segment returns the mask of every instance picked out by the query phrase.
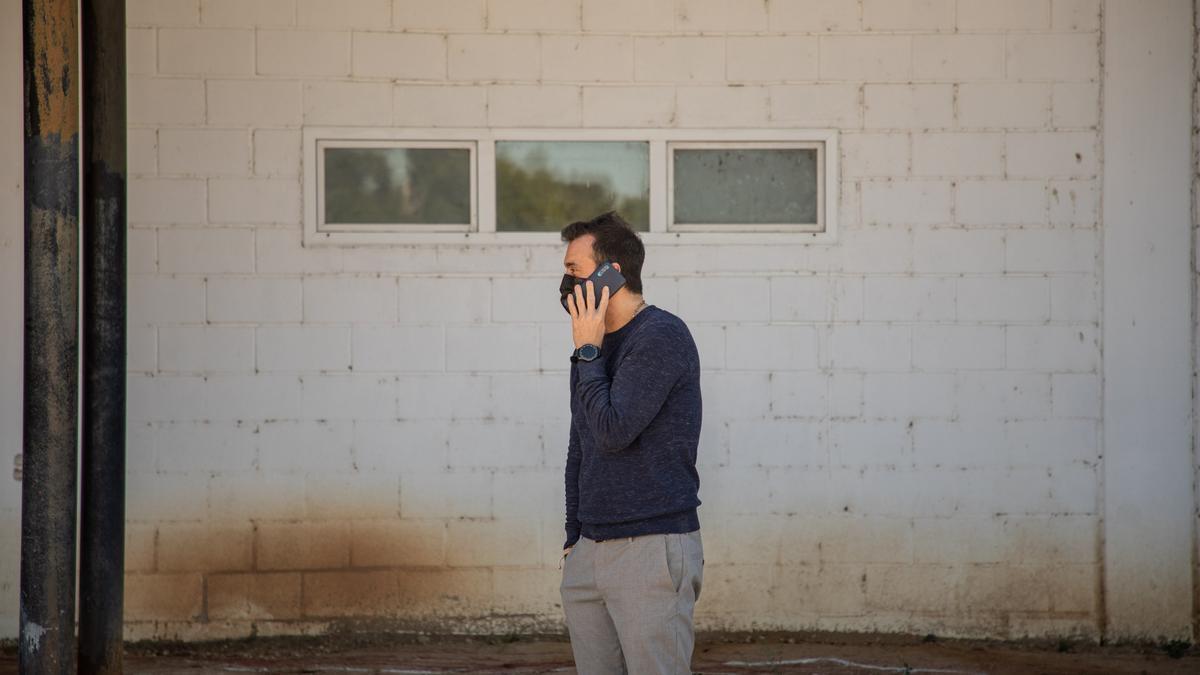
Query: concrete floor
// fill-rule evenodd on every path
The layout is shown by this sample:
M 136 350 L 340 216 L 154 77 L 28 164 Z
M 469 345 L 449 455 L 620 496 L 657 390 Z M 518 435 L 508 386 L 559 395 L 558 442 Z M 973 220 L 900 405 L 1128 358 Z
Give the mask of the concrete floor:
M 875 673 L 1019 674 L 1200 673 L 1200 649 L 1194 646 L 1173 658 L 1161 647 L 1152 645 L 1100 646 L 1076 643 L 1047 644 L 936 639 L 928 642 L 914 636 L 805 634 L 699 635 L 692 670 L 707 675 L 722 673 Z M 348 638 L 267 639 L 201 644 L 127 644 L 126 673 L 152 675 L 253 672 L 266 673 L 575 673 L 569 643 L 563 637 L 519 638 L 491 638 L 386 636 L 355 636 Z M 18 672 L 13 644 L 8 644 L 0 658 L 0 675 Z

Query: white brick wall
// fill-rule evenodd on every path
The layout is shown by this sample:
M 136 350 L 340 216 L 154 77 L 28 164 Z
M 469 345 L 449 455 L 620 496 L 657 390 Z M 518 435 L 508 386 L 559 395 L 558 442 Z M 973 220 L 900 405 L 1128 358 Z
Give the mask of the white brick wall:
M 834 127 L 842 146 L 838 241 L 819 246 L 656 246 L 647 250 L 646 299 L 684 317 L 698 342 L 703 366 L 704 424 L 700 455 L 709 601 L 696 609 L 701 627 L 818 627 L 833 614 L 841 627 L 868 629 L 876 616 L 921 605 L 939 624 L 979 633 L 945 585 L 982 599 L 972 609 L 1036 635 L 1070 629 L 1094 635 L 1100 399 L 1100 1 L 717 0 L 138 0 L 130 2 L 130 525 L 158 532 L 158 561 L 137 574 L 159 577 L 174 523 L 262 524 L 255 546 L 276 527 L 297 541 L 329 529 L 438 539 L 433 549 L 356 544 L 325 536 L 291 564 L 302 567 L 419 566 L 528 571 L 552 588 L 562 530 L 562 469 L 567 443 L 569 326 L 555 296 L 562 248 L 454 246 L 303 248 L 300 131 L 304 125 L 595 127 Z M 1034 596 L 987 600 L 1031 573 L 1053 579 L 1054 605 Z M 14 513 L 16 482 L 0 483 L 0 516 Z M 926 631 L 926 622 L 905 614 L 896 630 Z M 1085 586 L 1079 611 L 1067 607 L 1073 583 Z M 897 599 L 896 585 L 915 587 L 910 604 Z M 815 559 L 832 571 L 801 579 Z M 500 590 L 470 601 L 500 602 Z

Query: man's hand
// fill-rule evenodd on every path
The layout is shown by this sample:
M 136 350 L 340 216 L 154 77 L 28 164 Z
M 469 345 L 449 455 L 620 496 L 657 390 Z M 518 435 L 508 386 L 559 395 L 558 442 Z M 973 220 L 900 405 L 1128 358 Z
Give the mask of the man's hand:
M 589 279 L 586 283 L 586 297 L 583 287 L 579 285 L 575 286 L 573 295 L 568 299 L 568 310 L 572 318 L 574 343 L 576 348 L 588 343 L 600 346 L 606 333 L 605 318 L 609 296 L 609 290 L 607 286 L 602 289 L 598 308 L 595 304 L 595 294 L 593 281 Z

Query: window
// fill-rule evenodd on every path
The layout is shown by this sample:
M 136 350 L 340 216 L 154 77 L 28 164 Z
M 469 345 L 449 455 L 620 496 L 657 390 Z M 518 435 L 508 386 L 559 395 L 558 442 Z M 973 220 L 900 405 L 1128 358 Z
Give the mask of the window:
M 818 232 L 822 229 L 821 176 L 818 170 L 820 145 L 811 144 L 727 143 L 723 144 L 673 143 L 670 147 L 669 228 L 676 231 L 703 231 L 741 229 Z
M 474 143 L 427 143 L 329 142 L 318 142 L 318 180 L 321 187 L 318 193 L 319 230 L 324 232 L 359 231 L 367 228 L 471 232 L 475 221 Z
M 628 141 L 497 141 L 495 150 L 496 204 L 496 231 L 557 231 L 570 222 L 588 219 L 607 210 L 616 209 L 636 230 L 649 231 L 649 143 Z
M 837 171 L 837 135 L 831 130 L 753 129 L 428 129 L 308 128 L 304 130 L 305 243 L 422 243 L 559 244 L 558 231 L 569 222 L 585 219 L 614 208 L 642 233 L 645 243 L 829 243 L 836 239 Z

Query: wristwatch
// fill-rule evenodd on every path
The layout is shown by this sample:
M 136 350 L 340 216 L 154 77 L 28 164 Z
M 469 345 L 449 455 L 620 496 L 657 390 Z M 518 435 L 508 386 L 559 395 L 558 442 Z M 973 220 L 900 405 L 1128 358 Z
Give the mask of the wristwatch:
M 570 358 L 572 363 L 574 363 L 580 360 L 587 361 L 592 361 L 600 356 L 600 348 L 593 344 L 588 343 L 574 350 Z

